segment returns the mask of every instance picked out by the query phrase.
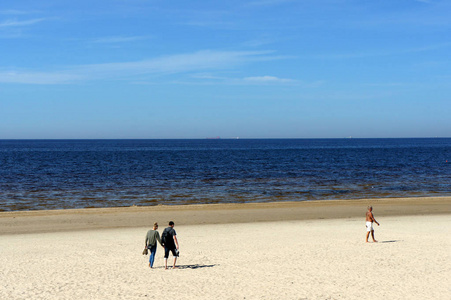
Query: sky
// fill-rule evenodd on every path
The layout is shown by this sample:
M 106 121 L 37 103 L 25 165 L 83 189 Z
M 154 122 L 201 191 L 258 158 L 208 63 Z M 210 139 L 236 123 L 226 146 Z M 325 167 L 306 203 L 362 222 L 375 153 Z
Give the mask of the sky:
M 431 0 L 291 0 L 166 1 L 158 0 L 19 0 L 2 0 L 0 4 L 0 139 L 128 139 L 233 137 L 248 138 L 336 138 L 451 137 L 451 1 Z

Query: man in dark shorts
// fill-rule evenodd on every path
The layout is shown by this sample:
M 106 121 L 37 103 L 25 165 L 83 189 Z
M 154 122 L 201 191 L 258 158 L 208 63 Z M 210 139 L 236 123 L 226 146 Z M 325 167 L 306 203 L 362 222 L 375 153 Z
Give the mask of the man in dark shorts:
M 168 269 L 167 265 L 167 261 L 169 256 L 169 252 L 173 252 L 172 253 L 174 257 L 173 269 L 177 268 L 176 267 L 176 262 L 178 255 L 179 244 L 176 236 L 176 232 L 174 229 L 174 223 L 175 222 L 171 221 L 169 223 L 169 227 L 165 228 L 163 232 L 162 236 L 165 236 L 164 246 L 165 252 L 164 259 L 165 269 Z

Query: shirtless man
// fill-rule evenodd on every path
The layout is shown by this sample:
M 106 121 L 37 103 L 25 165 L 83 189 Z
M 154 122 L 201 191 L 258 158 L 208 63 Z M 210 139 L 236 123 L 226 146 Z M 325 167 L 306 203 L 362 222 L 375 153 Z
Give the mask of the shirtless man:
M 368 239 L 370 234 L 370 232 L 373 240 L 373 242 L 377 242 L 374 237 L 373 221 L 374 222 L 379 226 L 380 225 L 376 220 L 372 212 L 372 206 L 368 206 L 368 210 L 366 213 L 366 226 L 367 230 L 366 239 L 366 243 L 368 243 Z

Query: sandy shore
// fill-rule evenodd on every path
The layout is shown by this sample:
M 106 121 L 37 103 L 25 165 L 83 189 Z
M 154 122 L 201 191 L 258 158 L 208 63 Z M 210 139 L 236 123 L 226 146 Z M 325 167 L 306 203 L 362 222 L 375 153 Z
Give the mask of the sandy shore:
M 162 223 L 166 223 L 171 220 L 176 220 L 178 225 L 221 224 L 297 220 L 336 219 L 359 217 L 365 214 L 366 208 L 369 204 L 377 207 L 377 214 L 384 216 L 430 215 L 451 214 L 451 197 L 434 197 L 432 198 L 400 198 L 378 199 L 318 201 L 229 204 L 192 205 L 176 206 L 162 206 L 78 209 L 67 210 L 0 212 L 0 235 L 8 234 L 71 231 L 114 228 L 124 228 L 145 227 L 151 225 L 156 220 Z
M 450 240 L 451 198 L 417 198 L 388 200 L 330 201 L 319 203 L 295 203 L 170 207 L 102 209 L 0 213 L 0 263 L 0 299 L 282 299 L 446 299 L 451 292 Z M 158 248 L 155 269 L 151 270 L 147 265 L 148 256 L 141 255 L 145 234 L 154 221 L 160 222 L 160 232 L 169 218 L 175 220 L 182 254 L 178 262 L 179 269 L 164 271 L 162 248 Z M 373 204 L 375 216 L 382 225 L 375 228 L 379 243 L 364 243 L 365 231 L 364 216 L 367 204 Z

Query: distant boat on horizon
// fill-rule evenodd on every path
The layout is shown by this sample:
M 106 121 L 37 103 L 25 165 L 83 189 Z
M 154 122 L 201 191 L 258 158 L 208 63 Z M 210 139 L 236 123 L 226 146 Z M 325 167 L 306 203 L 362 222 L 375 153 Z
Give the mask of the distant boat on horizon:
M 209 137 L 205 138 L 210 140 L 213 139 L 222 139 L 218 136 L 216 137 Z

